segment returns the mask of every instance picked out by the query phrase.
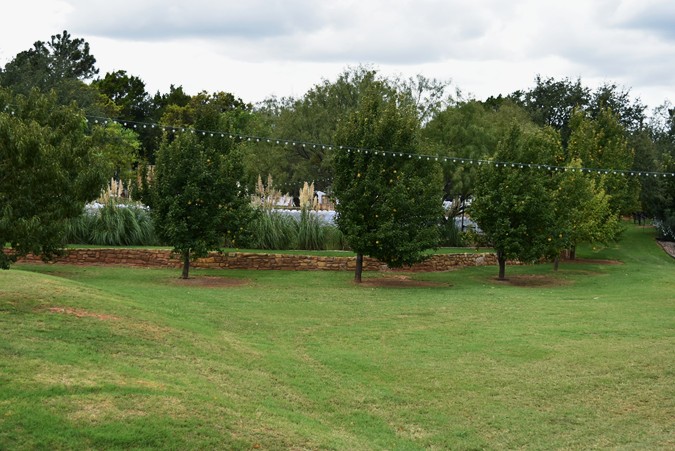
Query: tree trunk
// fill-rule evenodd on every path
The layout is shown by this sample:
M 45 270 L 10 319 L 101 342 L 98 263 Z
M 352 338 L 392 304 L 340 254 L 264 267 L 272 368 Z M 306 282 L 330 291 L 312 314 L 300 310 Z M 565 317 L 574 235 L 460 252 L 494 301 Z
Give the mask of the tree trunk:
M 190 262 L 190 254 L 189 250 L 185 251 L 184 251 L 182 256 L 183 258 L 182 279 L 188 279 L 189 274 Z
M 497 256 L 499 267 L 499 274 L 498 279 L 501 280 L 505 280 L 505 276 L 506 258 L 504 255 L 499 252 L 498 251 Z
M 558 271 L 559 267 L 560 257 L 561 256 L 557 255 L 554 260 L 554 271 Z
M 576 246 L 571 246 L 569 256 L 570 260 L 575 260 L 576 258 Z
M 362 281 L 363 258 L 363 254 L 359 253 L 358 253 L 356 257 L 356 265 L 354 281 L 356 283 L 361 283 Z

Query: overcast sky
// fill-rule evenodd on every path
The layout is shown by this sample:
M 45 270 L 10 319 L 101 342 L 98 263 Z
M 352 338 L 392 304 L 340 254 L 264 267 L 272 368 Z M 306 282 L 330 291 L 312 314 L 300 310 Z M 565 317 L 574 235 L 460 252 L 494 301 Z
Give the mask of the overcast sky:
M 202 90 L 231 92 L 248 102 L 256 102 L 270 96 L 300 96 L 323 79 L 334 80 L 346 67 L 369 63 L 385 75 L 416 75 L 452 81 L 453 86 L 478 99 L 531 87 L 535 76 L 581 78 L 584 84 L 593 88 L 604 82 L 616 83 L 653 108 L 668 100 L 675 103 L 675 0 L 329 0 L 187 0 L 3 0 L 0 18 L 0 65 L 4 65 L 19 52 L 30 48 L 37 39 L 45 41 L 66 29 L 74 36 L 88 41 L 102 76 L 108 71 L 123 70 L 144 80 L 150 93 L 166 92 L 171 84 L 183 86 L 190 95 Z

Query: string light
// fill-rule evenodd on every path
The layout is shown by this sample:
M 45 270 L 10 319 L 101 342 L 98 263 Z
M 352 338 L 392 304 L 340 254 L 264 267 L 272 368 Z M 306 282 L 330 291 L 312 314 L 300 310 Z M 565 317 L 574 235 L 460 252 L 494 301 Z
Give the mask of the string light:
M 468 164 L 476 164 L 480 166 L 484 164 L 492 164 L 497 168 L 502 167 L 506 168 L 509 164 L 512 168 L 534 168 L 557 172 L 575 171 L 610 175 L 635 176 L 636 172 L 630 170 L 618 170 L 602 168 L 581 168 L 554 166 L 516 162 L 494 162 L 487 160 L 451 157 L 442 157 L 443 162 L 449 161 L 463 165 Z M 285 146 L 289 144 L 306 148 L 310 146 L 315 150 L 318 146 L 323 149 L 334 150 L 332 145 L 297 140 L 283 141 L 271 138 L 234 134 L 228 134 L 229 139 L 239 141 L 272 143 Z M 358 153 L 379 155 L 386 156 L 412 159 L 413 155 L 417 155 L 420 160 L 425 157 L 428 161 L 433 158 L 435 162 L 440 160 L 438 156 L 397 152 L 393 152 L 356 147 L 336 146 L 340 150 L 347 150 L 348 154 L 353 150 Z M 109 122 L 121 124 L 126 127 L 130 126 L 137 130 L 139 125 L 145 129 L 149 126 L 154 129 L 156 127 L 173 133 L 186 132 L 186 128 L 180 128 L 164 127 L 159 124 L 130 121 L 123 121 L 94 116 L 86 116 L 87 120 L 92 119 L 97 124 L 102 123 L 107 126 Z M 657 171 L 647 172 L 643 171 L 637 173 L 637 177 L 675 177 L 675 172 L 661 172 Z M 225 134 L 219 131 L 188 129 L 191 134 L 200 133 L 204 136 L 208 134 L 212 137 L 219 135 L 224 138 Z M 12 116 L 15 111 L 11 111 Z

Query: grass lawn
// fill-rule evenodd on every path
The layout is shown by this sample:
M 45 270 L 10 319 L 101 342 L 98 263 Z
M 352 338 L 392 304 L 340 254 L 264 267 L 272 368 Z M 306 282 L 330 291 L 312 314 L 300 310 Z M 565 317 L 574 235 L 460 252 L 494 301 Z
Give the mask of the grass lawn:
M 549 265 L 506 267 L 510 283 L 496 282 L 497 267 L 470 268 L 449 272 L 411 275 L 426 286 L 390 287 L 354 286 L 348 272 L 216 271 L 194 270 L 195 280 L 181 285 L 178 270 L 138 269 L 57 265 L 17 265 L 0 275 L 0 449 L 288 449 L 674 449 L 675 440 L 675 262 L 654 243 L 652 229 L 629 226 L 621 245 L 601 251 L 579 250 L 582 258 L 621 260 L 622 264 L 564 263 L 556 274 Z M 366 280 L 392 275 L 366 272 Z

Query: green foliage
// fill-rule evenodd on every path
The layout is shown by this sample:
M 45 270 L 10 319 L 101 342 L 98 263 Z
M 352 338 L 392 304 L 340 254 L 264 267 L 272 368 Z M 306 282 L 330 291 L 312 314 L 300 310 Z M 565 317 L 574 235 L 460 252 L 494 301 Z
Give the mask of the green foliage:
M 455 88 L 453 93 L 448 92 L 451 82 L 450 80 L 446 80 L 430 79 L 418 73 L 416 76 L 405 79 L 399 77 L 392 81 L 398 92 L 404 95 L 415 107 L 420 124 L 426 124 L 440 112 L 445 108 L 456 103 L 461 97 L 461 92 L 459 88 Z
M 110 100 L 117 109 L 115 118 L 125 121 L 146 122 L 157 122 L 158 117 L 152 117 L 158 105 L 153 105 L 152 101 L 146 90 L 144 82 L 138 77 L 128 74 L 123 69 L 109 73 L 106 73 L 104 77 L 93 81 L 91 85 Z M 146 161 L 154 161 L 154 154 L 158 148 L 161 141 L 161 129 L 157 127 L 137 127 L 135 131 L 141 144 L 138 154 Z
M 622 230 L 618 215 L 611 209 L 610 198 L 602 188 L 598 188 L 594 180 L 586 174 L 581 171 L 581 164 L 578 159 L 570 163 L 574 170 L 569 170 L 557 175 L 553 179 L 553 187 L 552 196 L 554 207 L 555 223 L 550 233 L 555 255 L 565 249 L 573 249 L 582 242 L 607 244 L 618 238 Z
M 94 126 L 91 130 L 92 145 L 94 146 L 94 151 L 100 154 L 106 166 L 106 174 L 111 177 L 114 176 L 119 180 L 128 181 L 134 178 L 133 166 L 138 162 L 140 147 L 140 143 L 136 133 L 124 127 L 117 123 L 110 123 L 104 126 Z
M 429 150 L 427 153 L 454 157 L 483 159 L 492 153 L 497 142 L 497 137 L 493 129 L 493 124 L 483 106 L 479 102 L 472 101 L 449 107 L 437 115 L 422 129 L 422 135 Z M 457 199 L 461 201 L 468 199 L 472 195 L 476 172 L 475 167 L 467 165 L 447 165 L 443 167 L 445 182 L 445 194 L 447 199 Z
M 338 225 L 350 246 L 357 254 L 375 257 L 393 267 L 412 264 L 425 258 L 424 250 L 437 246 L 439 237 L 437 224 L 443 214 L 441 202 L 442 198 L 440 170 L 433 162 L 416 158 L 402 158 L 394 152 L 412 153 L 417 147 L 417 134 L 419 126 L 414 107 L 399 103 L 399 97 L 390 93 L 388 87 L 377 82 L 361 99 L 359 107 L 341 126 L 338 133 L 338 143 L 344 146 L 368 148 L 371 152 L 341 150 L 334 155 L 335 172 L 334 193 L 338 201 L 336 208 Z M 361 276 L 357 267 L 356 280 Z M 389 156 L 378 152 L 392 152 Z
M 169 104 L 163 111 L 161 122 L 167 125 L 178 127 L 190 126 L 199 130 L 219 131 L 228 132 L 235 131 L 239 133 L 246 130 L 248 121 L 252 119 L 251 111 L 252 106 L 244 102 L 230 93 L 220 92 L 210 94 L 203 92 L 189 98 L 185 105 Z M 200 138 L 201 142 L 210 147 L 226 151 L 230 146 L 229 142 L 223 139 L 220 135 L 202 134 Z
M 31 49 L 18 53 L 0 72 L 0 86 L 6 87 L 16 94 L 29 95 L 32 90 L 36 89 L 46 94 L 53 90 L 56 94 L 56 103 L 60 105 L 69 105 L 74 102 L 89 114 L 101 116 L 108 116 L 116 114 L 116 107 L 95 88 L 84 82 L 98 73 L 94 56 L 90 54 L 89 44 L 81 38 L 74 38 L 65 30 L 62 34 L 53 35 L 49 42 L 37 41 Z
M 470 101 L 452 105 L 434 117 L 422 130 L 424 153 L 464 159 L 487 159 L 493 155 L 500 139 L 511 127 L 514 122 L 526 124 L 531 122 L 525 110 L 507 98 L 494 107 L 484 102 Z M 445 198 L 465 207 L 465 203 L 472 197 L 478 169 L 476 165 L 468 164 L 443 164 Z
M 349 244 L 347 243 L 346 238 L 342 232 L 337 226 L 331 225 L 323 225 L 323 235 L 325 242 L 324 249 L 329 250 L 350 250 Z
M 277 138 L 323 143 L 334 143 L 337 127 L 357 108 L 360 99 L 373 83 L 380 83 L 376 70 L 361 66 L 344 70 L 335 81 L 325 80 L 312 88 L 300 99 L 285 98 L 271 98 L 264 102 L 258 109 L 260 132 Z M 332 152 L 326 148 L 309 148 L 305 146 L 289 144 L 279 151 L 270 152 L 268 147 L 263 144 L 250 149 L 247 164 L 252 174 L 264 173 L 272 175 L 276 181 L 282 184 L 299 180 L 316 180 L 330 178 L 333 172 L 332 163 Z M 325 186 L 319 184 L 316 188 L 325 190 Z
M 37 88 L 43 91 L 47 91 L 58 86 L 63 80 L 84 80 L 89 79 L 99 72 L 95 67 L 96 59 L 90 53 L 89 43 L 79 38 L 73 39 L 68 32 L 64 30 L 63 34 L 58 34 L 51 36 L 50 42 L 36 41 L 31 49 L 21 52 L 7 64 L 0 74 L 0 85 L 12 88 L 16 93 L 28 94 L 32 89 Z
M 161 240 L 173 246 L 175 252 L 179 253 L 184 261 L 183 278 L 188 278 L 190 259 L 205 256 L 210 250 L 217 249 L 222 245 L 224 236 L 230 236 L 230 240 L 236 240 L 244 226 L 250 219 L 252 211 L 248 199 L 238 185 L 243 170 L 240 161 L 240 154 L 234 149 L 226 153 L 203 144 L 194 134 L 181 134 L 172 142 L 165 142 L 158 153 L 151 206 L 155 221 L 155 227 Z
M 628 170 L 632 168 L 634 159 L 634 152 L 628 145 L 624 129 L 616 117 L 610 110 L 604 109 L 599 112 L 597 118 L 589 118 L 587 114 L 578 110 L 572 117 L 570 124 L 570 138 L 566 153 L 567 161 L 575 158 L 580 160 L 586 168 L 600 168 L 620 170 Z M 617 174 L 613 174 L 607 171 L 594 171 L 590 175 L 596 182 L 599 188 L 604 189 L 609 196 L 610 208 L 617 216 L 621 214 L 628 214 L 639 210 L 639 194 L 640 188 L 638 178 Z
M 111 73 L 106 73 L 104 78 L 95 80 L 92 85 L 109 98 L 119 109 L 121 119 L 137 121 L 142 121 L 148 116 L 150 109 L 149 96 L 145 88 L 145 83 L 138 77 L 132 75 L 128 75 L 126 71 L 122 70 L 118 70 Z
M 506 259 L 514 259 L 529 262 L 534 261 L 550 253 L 551 231 L 554 218 L 554 207 L 549 189 L 549 173 L 535 167 L 512 167 L 511 163 L 484 164 L 479 173 L 475 197 L 470 209 L 470 214 L 482 231 L 487 242 L 494 247 L 500 265 L 499 278 L 504 280 Z M 514 125 L 510 132 L 500 144 L 494 158 L 494 162 L 521 162 L 525 164 L 550 164 L 558 147 L 557 134 L 551 130 L 528 129 Z
M 557 80 L 553 78 L 544 78 L 537 74 L 535 81 L 535 86 L 526 92 L 518 91 L 512 94 L 511 98 L 522 104 L 529 113 L 533 121 L 540 126 L 549 126 L 559 131 L 561 135 L 563 147 L 567 146 L 570 133 L 570 122 L 575 110 L 587 106 L 591 99 L 591 91 L 581 83 L 580 79 L 572 80 L 568 78 Z
M 104 163 L 101 156 L 93 151 L 92 139 L 85 135 L 86 122 L 80 110 L 72 106 L 57 106 L 54 94 L 48 96 L 32 91 L 28 97 L 12 95 L 0 89 L 0 243 L 10 243 L 12 255 L 8 256 L 0 252 L 0 267 L 6 269 L 17 256 L 33 253 L 47 258 L 59 252 L 62 246 L 66 220 L 80 215 L 86 202 L 96 198 L 105 182 Z
M 620 126 L 627 134 L 638 131 L 642 128 L 645 121 L 645 107 L 640 101 L 630 99 L 630 90 L 622 90 L 614 84 L 608 83 L 599 87 L 594 91 L 583 85 L 580 79 L 572 80 L 568 78 L 557 80 L 553 78 L 544 78 L 538 75 L 535 79 L 535 86 L 527 91 L 516 91 L 509 97 L 524 106 L 535 123 L 541 126 L 550 126 L 559 131 L 561 135 L 563 148 L 567 148 L 570 138 L 572 127 L 571 123 L 576 111 L 582 111 L 595 119 L 610 111 L 616 118 Z
M 149 212 L 140 206 L 128 205 L 119 205 L 111 200 L 101 208 L 93 212 L 87 211 L 80 216 L 68 222 L 66 238 L 66 242 L 70 244 L 113 245 L 130 245 L 149 246 L 159 244 L 155 233 L 153 220 Z

